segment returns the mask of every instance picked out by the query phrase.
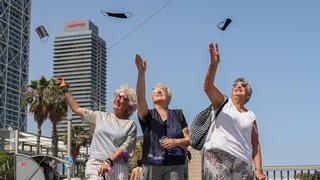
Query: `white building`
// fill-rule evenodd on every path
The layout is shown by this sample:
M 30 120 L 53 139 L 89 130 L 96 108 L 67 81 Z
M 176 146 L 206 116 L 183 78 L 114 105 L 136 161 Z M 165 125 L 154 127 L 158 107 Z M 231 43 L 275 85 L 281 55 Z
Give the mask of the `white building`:
M 78 104 L 82 107 L 92 109 L 97 109 L 104 110 L 106 103 L 106 42 L 98 35 L 98 27 L 88 20 L 82 20 L 78 21 L 66 22 L 64 25 L 64 33 L 57 35 L 54 42 L 54 64 L 53 69 L 54 76 L 62 76 L 70 86 L 69 88 Z M 67 122 L 64 120 L 58 124 L 58 132 L 60 137 L 66 132 L 67 126 Z M 84 126 L 88 130 L 88 124 L 82 124 L 80 117 L 73 114 L 73 125 L 77 125 Z

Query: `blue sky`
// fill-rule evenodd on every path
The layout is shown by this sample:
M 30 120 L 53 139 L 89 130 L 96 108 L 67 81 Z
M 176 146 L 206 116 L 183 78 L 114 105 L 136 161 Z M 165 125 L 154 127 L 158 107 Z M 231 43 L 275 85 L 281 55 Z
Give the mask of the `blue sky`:
M 170 4 L 134 33 L 118 45 L 107 52 L 107 58 L 108 97 L 122 84 L 126 83 L 135 88 L 137 70 L 134 63 L 134 59 L 136 52 L 148 60 L 147 76 L 146 80 L 148 96 L 152 87 L 158 82 L 163 82 L 173 90 L 173 98 L 170 107 L 183 109 L 186 118 L 190 126 L 193 117 L 202 109 L 208 105 L 209 101 L 202 89 L 203 81 L 209 61 L 208 45 L 210 41 L 218 42 L 220 46 L 221 62 L 216 77 L 216 84 L 226 94 L 230 96 L 232 81 L 238 77 L 247 77 L 253 88 L 253 94 L 251 100 L 246 106 L 256 114 L 260 135 L 260 140 L 264 165 L 290 165 L 319 164 L 320 160 L 320 136 L 319 101 L 320 84 L 317 77 L 320 77 L 320 54 L 319 43 L 320 21 L 319 2 L 315 0 L 303 1 L 282 0 L 256 1 L 252 0 L 242 1 L 217 1 L 211 0 L 194 1 L 172 0 Z M 38 79 L 42 74 L 48 78 L 52 76 L 53 56 L 53 41 L 56 34 L 63 32 L 63 26 L 65 21 L 88 19 L 98 26 L 100 36 L 105 39 L 109 47 L 147 18 L 167 1 L 157 1 L 139 0 L 133 1 L 97 0 L 93 1 L 83 0 L 32 0 L 32 16 L 30 52 L 30 80 Z M 126 12 L 133 12 L 132 17 L 126 20 L 114 19 L 104 16 L 100 13 L 101 9 L 111 11 Z M 34 30 L 38 25 L 44 25 L 51 36 L 47 42 L 41 42 Z M 224 33 L 217 28 L 217 23 L 229 17 L 233 21 Z M 49 136 L 51 131 L 50 123 L 46 122 L 43 128 L 44 135 Z M 29 118 L 28 131 L 35 132 L 36 126 L 32 118 Z M 111 110 L 111 102 L 108 98 L 108 109 Z M 149 97 L 148 105 L 152 104 Z M 137 120 L 136 114 L 132 119 Z

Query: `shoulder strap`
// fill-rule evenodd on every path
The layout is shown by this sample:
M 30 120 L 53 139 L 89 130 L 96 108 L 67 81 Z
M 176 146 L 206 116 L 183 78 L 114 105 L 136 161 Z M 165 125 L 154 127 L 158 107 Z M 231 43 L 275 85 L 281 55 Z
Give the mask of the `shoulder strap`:
M 216 118 L 219 114 L 222 109 L 227 102 L 228 104 L 228 97 L 226 97 L 224 101 L 217 111 L 215 117 Z

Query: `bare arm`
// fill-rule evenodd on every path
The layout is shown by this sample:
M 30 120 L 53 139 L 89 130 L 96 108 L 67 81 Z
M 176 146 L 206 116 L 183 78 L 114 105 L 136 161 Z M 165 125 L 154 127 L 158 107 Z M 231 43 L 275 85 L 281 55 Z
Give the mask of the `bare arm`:
M 121 148 L 117 149 L 111 156 L 110 159 L 114 162 L 121 158 L 123 153 L 126 152 Z
M 124 151 L 120 148 L 118 149 L 111 155 L 110 159 L 114 162 L 117 160 L 121 158 Z M 98 175 L 103 175 L 104 173 L 108 172 L 108 168 L 105 163 L 102 163 L 99 168 L 98 171 Z
M 185 138 L 178 139 L 178 141 L 177 146 L 178 146 L 184 149 L 187 149 L 190 144 L 190 136 L 189 131 L 187 127 L 186 127 L 182 130 L 184 137 Z
M 72 111 L 78 115 L 82 118 L 84 117 L 85 109 L 80 107 L 77 102 L 76 102 L 72 96 L 73 95 L 69 92 L 65 93 L 65 95 L 67 102 L 72 110 Z
M 142 119 L 147 115 L 148 111 L 148 107 L 146 99 L 145 80 L 146 62 L 146 60 L 142 60 L 142 58 L 138 55 L 136 55 L 136 57 L 135 62 L 137 67 L 138 73 L 137 83 L 136 88 L 137 97 L 138 115 L 140 119 Z
M 190 137 L 189 132 L 187 127 L 186 127 L 182 130 L 184 137 L 182 138 L 168 139 L 164 140 L 163 144 L 162 142 L 162 147 L 165 149 L 169 149 L 169 150 L 175 147 L 180 147 L 184 149 L 187 149 L 190 144 Z
M 209 46 L 210 58 L 210 62 L 207 73 L 205 78 L 204 85 L 204 91 L 205 91 L 213 106 L 214 111 L 215 110 L 218 109 L 221 104 L 223 103 L 225 96 L 220 91 L 214 84 L 215 75 L 220 61 L 220 57 L 219 53 L 218 44 L 215 44 L 215 47 L 211 42 Z
M 72 96 L 73 95 L 69 92 L 67 92 L 63 95 L 65 95 L 66 100 L 68 104 L 72 110 L 72 111 L 78 115 L 82 118 L 84 117 L 85 109 L 80 107 L 77 102 L 76 102 Z M 67 88 L 67 85 L 63 78 L 64 77 L 59 77 L 57 78 L 56 79 L 56 86 L 61 89 L 66 88 Z
M 131 180 L 135 180 L 136 174 L 137 174 L 136 169 L 135 167 L 132 171 L 132 173 L 130 179 Z
M 256 121 L 254 121 L 254 124 L 252 130 L 252 142 L 253 152 L 252 157 L 254 162 L 255 168 L 255 174 L 257 179 L 260 180 L 261 178 L 261 180 L 265 179 L 265 175 L 264 177 L 262 166 L 261 151 L 258 135 L 258 131 Z

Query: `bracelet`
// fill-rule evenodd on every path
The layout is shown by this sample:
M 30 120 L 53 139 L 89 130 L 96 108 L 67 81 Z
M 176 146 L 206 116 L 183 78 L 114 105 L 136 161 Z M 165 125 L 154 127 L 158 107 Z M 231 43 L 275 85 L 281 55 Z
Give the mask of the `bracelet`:
M 115 172 L 111 165 L 110 165 L 109 161 L 104 161 L 103 164 L 105 164 L 107 168 L 107 171 L 112 175 L 116 174 L 115 173 Z
M 112 159 L 108 158 L 107 159 L 107 160 L 103 162 L 107 162 L 111 167 L 113 167 L 113 163 Z

